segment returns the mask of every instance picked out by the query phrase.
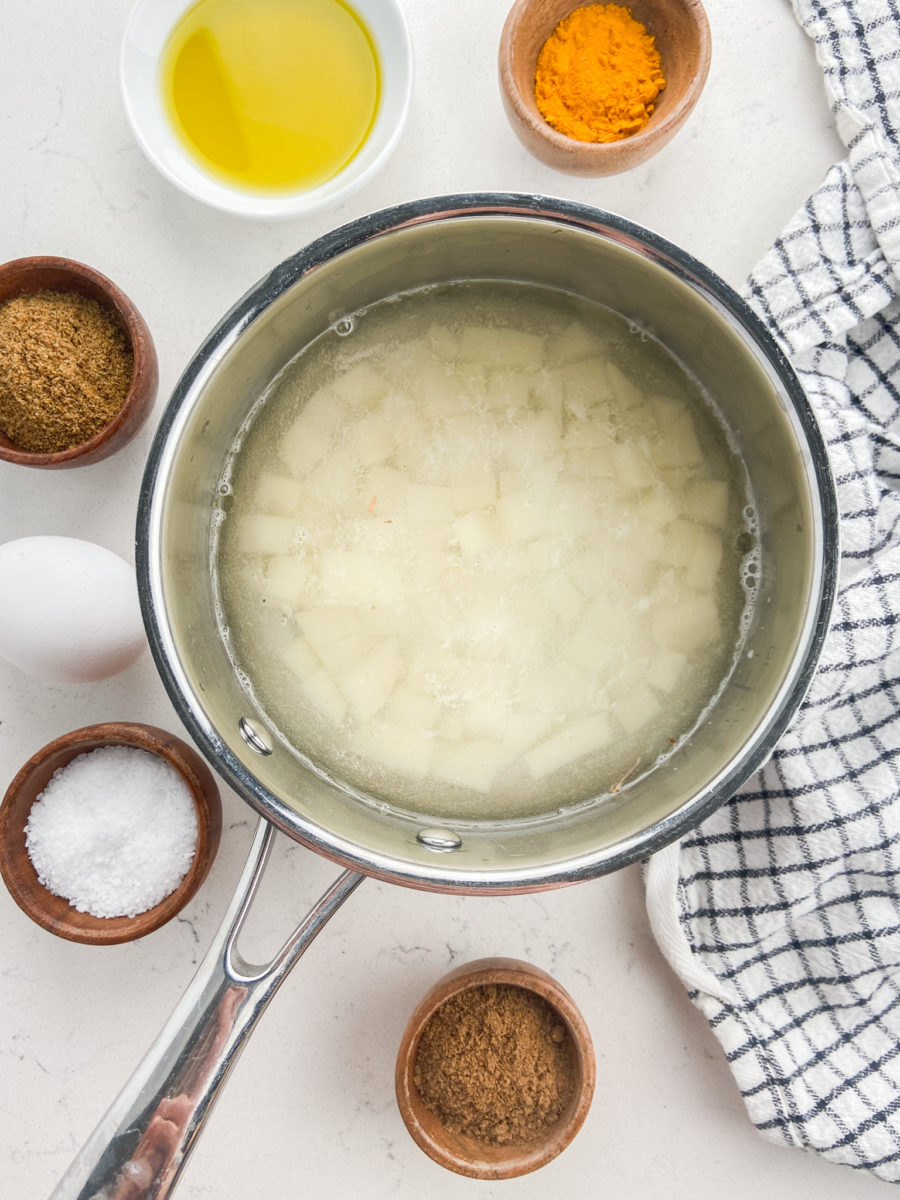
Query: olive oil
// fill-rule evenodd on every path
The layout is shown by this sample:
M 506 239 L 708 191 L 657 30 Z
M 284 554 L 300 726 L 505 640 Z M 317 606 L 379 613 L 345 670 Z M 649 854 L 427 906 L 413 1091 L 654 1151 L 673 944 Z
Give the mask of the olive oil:
M 330 179 L 348 163 L 363 145 L 373 126 L 379 99 L 379 66 L 371 36 L 353 10 L 339 0 L 200 0 L 176 26 L 163 53 L 161 82 L 168 114 L 178 135 L 205 170 L 222 181 L 256 192 L 283 192 L 315 187 Z

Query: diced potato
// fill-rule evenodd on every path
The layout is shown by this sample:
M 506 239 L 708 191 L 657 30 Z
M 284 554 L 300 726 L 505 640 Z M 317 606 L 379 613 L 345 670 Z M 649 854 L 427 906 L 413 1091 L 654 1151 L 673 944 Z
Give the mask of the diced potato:
M 344 551 L 326 547 L 321 551 L 319 575 L 320 585 L 320 603 L 342 607 L 396 605 L 402 598 L 404 589 L 402 576 L 397 568 L 382 558 L 354 551 Z
M 558 452 L 560 443 L 559 425 L 555 417 L 546 412 L 525 414 L 504 432 L 502 450 L 504 458 L 512 467 L 527 474 L 537 465 Z
M 345 406 L 360 409 L 365 409 L 382 398 L 388 392 L 388 384 L 381 372 L 370 364 L 363 361 L 356 364 L 335 379 L 332 385 L 333 391 Z
M 643 489 L 653 484 L 655 477 L 654 468 L 641 448 L 632 443 L 627 442 L 614 444 L 609 447 L 609 453 L 615 475 L 619 483 L 626 489 Z
M 296 555 L 273 556 L 267 564 L 265 580 L 265 590 L 273 600 L 284 603 L 293 608 L 311 607 L 315 603 L 318 590 L 318 572 L 314 561 L 309 557 Z
M 579 321 L 573 321 L 559 334 L 550 341 L 547 348 L 547 359 L 552 363 L 570 363 L 593 357 L 599 356 L 603 350 L 602 340 Z
M 490 738 L 467 739 L 462 743 L 438 742 L 435 746 L 430 773 L 434 778 L 447 783 L 485 793 L 489 792 L 498 770 L 509 762 L 508 752 L 502 743 Z
M 396 639 L 388 639 L 377 646 L 367 659 L 340 678 L 339 687 L 349 701 L 355 716 L 362 722 L 368 721 L 378 713 L 387 701 L 397 681 L 401 665 L 399 645 Z
M 461 410 L 462 383 L 452 365 L 441 361 L 430 361 L 421 364 L 417 367 L 412 387 L 419 409 L 430 416 L 438 416 L 452 417 Z
M 648 686 L 639 682 L 620 695 L 615 704 L 615 715 L 627 734 L 634 734 L 656 716 L 661 710 L 661 702 Z
M 423 779 L 428 772 L 435 740 L 427 731 L 394 725 L 386 721 L 377 721 L 357 728 L 348 741 L 349 749 L 363 758 L 416 779 Z
M 497 497 L 497 478 L 493 472 L 483 467 L 462 463 L 450 486 L 455 510 L 461 512 L 486 507 L 494 503 Z
M 551 536 L 539 538 L 529 543 L 526 549 L 527 562 L 531 570 L 537 573 L 553 570 L 559 566 L 564 550 L 563 546 L 559 539 Z
M 518 712 L 507 714 L 502 741 L 511 761 L 550 732 L 556 721 L 555 716 L 546 713 Z
M 669 605 L 657 603 L 651 619 L 651 626 L 654 639 L 659 646 L 687 653 L 701 646 L 719 641 L 721 637 L 721 627 L 717 606 L 711 594 L 698 594 Z
M 609 428 L 599 419 L 584 419 L 576 418 L 569 421 L 562 443 L 566 449 L 577 449 L 602 448 L 607 455 L 613 445 L 613 441 Z
M 435 731 L 437 735 L 444 739 L 455 741 L 461 741 L 465 736 L 465 726 L 464 713 L 462 709 L 446 708 L 441 708 L 440 715 L 435 726 Z
M 297 510 L 300 500 L 297 482 L 294 478 L 266 471 L 260 474 L 254 498 L 255 505 L 259 511 L 280 516 L 292 516 Z
M 685 503 L 688 514 L 695 519 L 711 525 L 719 529 L 726 529 L 730 492 L 728 483 L 717 480 L 698 480 L 687 485 Z
M 688 586 L 704 592 L 712 589 L 719 574 L 723 556 L 722 538 L 718 533 L 700 526 L 695 526 L 696 532 L 693 545 L 686 564 L 685 582 Z
M 502 412 L 512 409 L 526 409 L 529 403 L 534 380 L 533 374 L 515 370 L 500 369 L 492 371 L 487 380 L 486 389 L 487 402 L 490 406 Z
M 433 323 L 426 332 L 424 340 L 430 352 L 436 357 L 449 362 L 455 361 L 458 349 L 458 339 L 455 333 L 446 326 Z
M 395 444 L 390 428 L 383 416 L 371 413 L 354 422 L 348 427 L 342 443 L 360 464 L 367 467 L 383 461 L 393 453 Z
M 576 618 L 584 606 L 584 598 L 579 590 L 565 574 L 554 574 L 542 584 L 541 591 L 557 614 L 568 621 Z
M 657 651 L 646 674 L 647 682 L 661 691 L 668 692 L 674 689 L 687 663 L 686 655 L 674 650 L 662 648 Z
M 319 666 L 319 669 L 301 680 L 301 688 L 307 698 L 314 707 L 335 725 L 340 725 L 347 713 L 347 702 L 325 669 Z
M 284 665 L 295 675 L 300 679 L 305 679 L 316 672 L 322 670 L 321 662 L 304 636 L 298 635 L 283 649 L 281 657 Z
M 544 369 L 535 378 L 534 393 L 541 411 L 546 411 L 555 418 L 558 423 L 562 421 L 564 407 L 565 391 L 563 381 L 558 372 L 552 372 Z
M 360 493 L 368 508 L 375 501 L 372 511 L 382 517 L 392 518 L 406 511 L 406 496 L 410 481 L 408 475 L 404 472 L 392 467 L 380 465 L 371 468 L 366 474 L 362 484 Z
M 346 512 L 356 509 L 360 502 L 360 477 L 358 465 L 345 447 L 340 447 L 340 453 L 336 447 L 329 453 L 328 457 L 306 476 L 303 482 L 305 492 L 317 503 Z
M 611 729 L 609 721 L 604 714 L 598 713 L 566 724 L 555 733 L 524 755 L 524 762 L 535 777 L 542 778 L 595 750 L 602 748 L 611 739 Z
M 406 494 L 407 514 L 418 520 L 448 523 L 452 521 L 456 513 L 456 496 L 453 489 L 448 486 L 416 483 L 409 483 Z
M 517 542 L 524 541 L 546 532 L 548 527 L 552 522 L 552 515 L 543 508 L 535 504 L 532 496 L 526 489 L 501 495 L 496 505 L 497 522 L 502 538 L 508 542 Z
M 685 466 L 693 466 L 702 462 L 702 452 L 690 413 L 685 412 L 665 430 L 665 435 L 660 439 L 656 451 L 657 462 L 662 466 L 680 467 Z
M 540 367 L 543 359 L 543 340 L 540 336 L 515 329 L 477 326 L 463 329 L 460 336 L 458 353 L 460 362 L 483 364 L 489 367 L 510 367 L 522 369 L 536 369 Z
M 603 478 L 608 474 L 608 461 L 604 453 L 594 448 L 579 448 L 566 450 L 566 468 L 571 475 L 581 478 L 596 480 Z
M 612 395 L 620 410 L 628 410 L 636 407 L 644 402 L 644 394 L 621 370 L 615 363 L 609 362 L 607 366 L 607 375 Z
M 314 429 L 329 436 L 334 432 L 346 415 L 346 405 L 342 403 L 336 388 L 331 385 L 327 385 L 314 392 L 305 403 L 300 414 L 307 429 Z
M 496 696 L 470 700 L 464 709 L 464 730 L 467 737 L 501 739 L 505 736 L 508 715 L 504 706 L 498 705 Z
M 498 544 L 498 533 L 496 521 L 493 513 L 478 511 L 473 511 L 456 518 L 451 524 L 451 534 L 465 557 L 475 557 L 488 551 Z
M 235 519 L 237 523 L 235 545 L 239 553 L 263 555 L 284 554 L 291 549 L 294 542 L 297 524 L 295 519 L 267 514 L 246 514 Z
M 375 648 L 375 639 L 364 623 L 358 612 L 353 609 L 312 609 L 299 611 L 296 615 L 299 626 L 326 669 L 333 678 L 338 679 Z
M 332 438 L 332 430 L 323 430 L 318 428 L 307 419 L 304 410 L 299 415 L 281 438 L 278 448 L 280 459 L 294 476 L 305 476 L 319 464 L 331 446 Z
M 439 720 L 442 710 L 438 702 L 423 691 L 414 691 L 408 687 L 398 686 L 386 702 L 381 712 L 381 718 L 388 723 L 400 727 L 421 730 L 434 730 Z
M 654 395 L 649 398 L 649 405 L 655 419 L 656 425 L 660 433 L 665 433 L 682 420 L 685 416 L 689 416 L 687 408 L 683 402 L 666 396 Z
M 661 529 L 667 526 L 677 518 L 677 508 L 670 494 L 661 488 L 655 488 L 652 493 L 641 499 L 634 506 L 633 512 L 636 520 L 643 526 L 653 529 Z M 676 540 L 667 534 L 667 539 L 671 545 Z
M 565 408 L 574 416 L 585 421 L 591 408 L 607 397 L 609 389 L 605 359 L 599 357 L 584 360 L 561 368 L 560 373 L 563 383 Z

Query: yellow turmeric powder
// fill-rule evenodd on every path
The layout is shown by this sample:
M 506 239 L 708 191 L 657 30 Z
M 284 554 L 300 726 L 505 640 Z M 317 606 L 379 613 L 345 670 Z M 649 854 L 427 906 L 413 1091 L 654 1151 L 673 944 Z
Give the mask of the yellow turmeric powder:
M 567 137 L 586 142 L 612 142 L 632 135 L 645 126 L 666 83 L 654 39 L 625 6 L 593 4 L 578 8 L 559 23 L 540 51 L 535 75 L 535 94 L 538 108 L 547 123 Z

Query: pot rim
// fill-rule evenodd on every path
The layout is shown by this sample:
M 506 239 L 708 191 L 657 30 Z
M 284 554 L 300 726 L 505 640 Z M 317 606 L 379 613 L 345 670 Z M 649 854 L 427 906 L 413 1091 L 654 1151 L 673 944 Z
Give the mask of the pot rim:
M 658 234 L 623 217 L 581 203 L 539 195 L 499 192 L 476 192 L 434 196 L 393 206 L 355 219 L 312 241 L 259 280 L 230 308 L 203 341 L 182 374 L 163 413 L 149 451 L 138 501 L 135 549 L 138 593 L 151 653 L 167 693 L 185 727 L 213 768 L 252 808 L 292 838 L 341 865 L 388 882 L 441 892 L 509 894 L 553 888 L 610 872 L 646 857 L 679 838 L 723 804 L 768 758 L 800 706 L 812 680 L 828 628 L 837 586 L 839 554 L 839 525 L 837 499 L 824 440 L 811 405 L 790 363 L 759 317 L 733 289 L 700 261 Z M 163 591 L 153 547 L 158 544 L 162 505 L 157 503 L 157 486 L 170 437 L 186 404 L 242 334 L 282 294 L 315 268 L 366 242 L 412 226 L 461 218 L 522 216 L 597 233 L 650 259 L 698 291 L 715 309 L 732 317 L 782 386 L 804 437 L 818 496 L 821 554 L 817 562 L 817 595 L 811 598 L 793 673 L 784 683 L 762 726 L 726 768 L 687 803 L 643 831 L 614 845 L 536 867 L 480 871 L 452 870 L 453 855 L 436 855 L 434 868 L 372 852 L 307 820 L 265 788 L 232 752 L 199 708 L 189 701 L 192 688 L 181 667 L 156 598 Z M 435 820 L 423 816 L 422 823 L 433 827 Z

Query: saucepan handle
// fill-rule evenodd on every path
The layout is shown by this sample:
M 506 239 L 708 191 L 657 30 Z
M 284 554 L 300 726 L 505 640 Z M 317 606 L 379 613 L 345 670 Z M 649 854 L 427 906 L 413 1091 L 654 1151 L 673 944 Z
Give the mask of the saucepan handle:
M 51 1200 L 160 1200 L 169 1195 L 250 1032 L 289 971 L 328 920 L 365 876 L 346 870 L 319 899 L 270 963 L 255 967 L 242 959 L 235 944 L 258 888 L 276 834 L 273 826 L 261 819 L 239 884 L 225 917 L 197 973 L 154 1044 L 53 1191 Z

